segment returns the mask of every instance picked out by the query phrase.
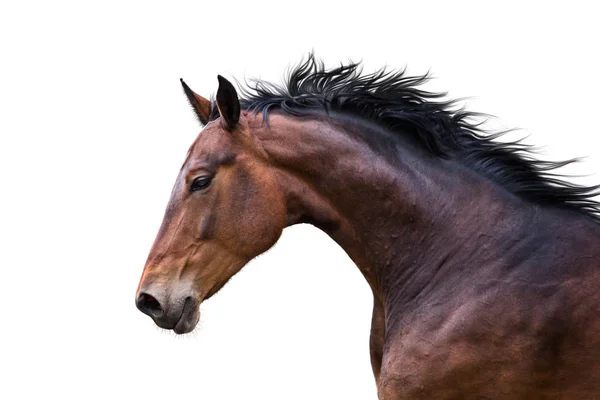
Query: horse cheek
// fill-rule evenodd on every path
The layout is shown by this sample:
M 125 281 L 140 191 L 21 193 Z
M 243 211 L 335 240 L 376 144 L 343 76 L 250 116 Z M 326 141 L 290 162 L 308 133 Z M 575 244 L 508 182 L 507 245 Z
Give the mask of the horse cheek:
M 231 193 L 236 193 L 232 198 L 233 203 L 230 210 L 234 211 L 228 221 L 232 223 L 230 229 L 235 231 L 237 250 L 241 252 L 248 257 L 252 258 L 264 252 L 274 245 L 280 236 L 285 226 L 285 207 L 282 194 L 274 179 L 265 171 L 260 171 L 253 177 L 246 171 L 242 170 L 238 173 Z

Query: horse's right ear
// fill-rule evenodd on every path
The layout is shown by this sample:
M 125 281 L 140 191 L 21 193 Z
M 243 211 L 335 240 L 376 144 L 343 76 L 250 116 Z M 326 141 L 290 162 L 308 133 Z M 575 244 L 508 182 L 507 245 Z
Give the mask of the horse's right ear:
M 192 91 L 186 83 L 181 78 L 180 80 L 187 98 L 190 104 L 193 108 L 197 117 L 202 125 L 206 125 L 209 121 L 211 113 L 211 102 L 199 95 Z

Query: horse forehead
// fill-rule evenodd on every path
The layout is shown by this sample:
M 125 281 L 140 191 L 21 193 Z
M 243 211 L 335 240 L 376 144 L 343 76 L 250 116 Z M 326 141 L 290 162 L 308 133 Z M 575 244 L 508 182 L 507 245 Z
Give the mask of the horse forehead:
M 229 134 L 221 129 L 204 129 L 198 136 L 190 150 L 193 156 L 199 156 L 206 155 L 221 151 L 223 152 L 232 150 L 232 141 Z
M 232 162 L 235 158 L 233 142 L 230 134 L 222 130 L 210 129 L 205 129 L 199 135 L 190 148 L 187 155 L 182 168 L 188 169 L 196 165 L 204 165 L 208 167 L 215 168 L 222 164 Z

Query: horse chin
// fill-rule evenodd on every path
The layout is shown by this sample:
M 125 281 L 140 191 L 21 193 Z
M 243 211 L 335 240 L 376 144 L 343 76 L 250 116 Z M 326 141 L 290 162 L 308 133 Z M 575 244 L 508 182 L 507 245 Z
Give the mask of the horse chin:
M 187 298 L 182 311 L 182 314 L 180 318 L 173 328 L 173 331 L 177 334 L 186 334 L 192 332 L 198 324 L 200 315 L 199 306 L 196 301 L 193 301 L 192 298 Z

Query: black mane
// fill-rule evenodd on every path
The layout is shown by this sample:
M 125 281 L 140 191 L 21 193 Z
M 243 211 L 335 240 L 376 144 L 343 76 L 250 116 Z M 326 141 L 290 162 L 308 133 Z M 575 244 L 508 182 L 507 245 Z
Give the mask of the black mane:
M 322 63 L 311 54 L 306 61 L 291 70 L 283 87 L 255 79 L 249 89 L 242 89 L 241 105 L 245 109 L 263 113 L 263 120 L 268 121 L 269 111 L 277 109 L 294 116 L 306 115 L 316 110 L 337 111 L 359 116 L 375 122 L 403 136 L 410 135 L 411 139 L 428 152 L 442 158 L 455 160 L 501 185 L 517 195 L 533 203 L 574 210 L 600 221 L 600 204 L 593 199 L 600 186 L 589 187 L 576 185 L 563 180 L 553 171 L 577 160 L 558 162 L 541 161 L 534 158 L 530 147 L 518 142 L 500 143 L 495 140 L 505 132 L 489 134 L 476 124 L 468 122 L 477 114 L 455 109 L 455 101 L 442 100 L 446 93 L 434 93 L 422 90 L 420 86 L 429 79 L 429 75 L 419 76 L 407 76 L 404 71 L 387 71 L 383 69 L 371 74 L 363 74 L 359 63 L 352 63 L 327 70 Z

